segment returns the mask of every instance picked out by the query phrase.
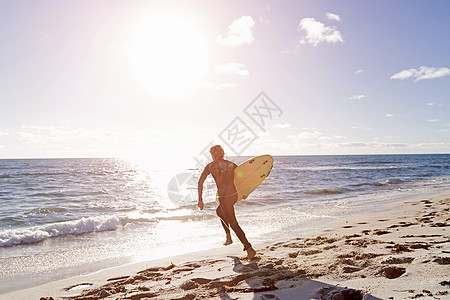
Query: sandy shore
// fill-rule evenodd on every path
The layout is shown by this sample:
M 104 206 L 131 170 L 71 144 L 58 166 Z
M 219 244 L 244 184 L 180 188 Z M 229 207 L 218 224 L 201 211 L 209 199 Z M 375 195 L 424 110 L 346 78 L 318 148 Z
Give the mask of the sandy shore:
M 29 289 L 1 295 L 0 299 L 233 299 L 413 299 L 450 299 L 450 237 L 448 229 L 450 225 L 450 191 L 412 198 L 392 203 L 392 209 L 376 213 L 352 216 L 330 223 L 323 231 L 279 241 L 270 241 L 265 245 L 256 245 L 257 257 L 249 262 L 237 242 L 231 246 L 169 258 L 108 269 L 95 273 L 67 279 Z

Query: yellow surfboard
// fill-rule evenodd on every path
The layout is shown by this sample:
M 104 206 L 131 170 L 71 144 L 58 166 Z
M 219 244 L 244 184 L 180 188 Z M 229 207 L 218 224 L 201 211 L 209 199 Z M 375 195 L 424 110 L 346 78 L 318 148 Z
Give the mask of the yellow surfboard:
M 234 182 L 236 189 L 238 193 L 238 201 L 245 199 L 265 180 L 270 173 L 273 166 L 273 157 L 270 155 L 261 155 L 248 160 L 237 167 L 234 171 Z M 216 196 L 216 202 L 219 203 L 218 194 Z

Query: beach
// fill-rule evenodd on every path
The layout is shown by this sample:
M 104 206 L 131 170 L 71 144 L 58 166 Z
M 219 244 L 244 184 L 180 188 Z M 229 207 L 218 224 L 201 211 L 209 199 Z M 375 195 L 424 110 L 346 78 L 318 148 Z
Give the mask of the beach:
M 450 190 L 437 193 L 415 196 L 387 204 L 386 210 L 343 217 L 328 223 L 320 230 L 299 236 L 291 236 L 286 232 L 282 237 L 254 245 L 258 255 L 252 261 L 248 261 L 237 242 L 230 246 L 111 268 L 46 284 L 41 286 L 0 295 L 0 299 L 197 299 L 413 299 L 450 299 L 449 265 L 450 261 L 450 237 L 448 229 L 450 218 Z

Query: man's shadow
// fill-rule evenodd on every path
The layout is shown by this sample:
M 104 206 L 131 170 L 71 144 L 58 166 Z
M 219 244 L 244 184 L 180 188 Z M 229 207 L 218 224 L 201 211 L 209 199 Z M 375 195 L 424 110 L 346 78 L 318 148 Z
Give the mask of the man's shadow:
M 250 261 L 244 261 L 235 256 L 229 256 L 234 261 L 233 271 L 238 274 L 230 280 L 220 282 L 221 288 L 218 289 L 220 298 L 224 300 L 232 300 L 237 299 L 230 297 L 229 293 L 242 293 L 244 294 L 253 293 L 253 300 L 301 299 L 321 299 L 326 300 L 330 299 L 357 300 L 383 300 L 369 294 L 365 294 L 361 291 L 349 288 L 340 287 L 308 278 L 304 270 L 291 270 L 280 263 L 278 265 L 270 262 L 264 262 L 258 257 Z M 246 285 L 241 284 L 244 280 Z

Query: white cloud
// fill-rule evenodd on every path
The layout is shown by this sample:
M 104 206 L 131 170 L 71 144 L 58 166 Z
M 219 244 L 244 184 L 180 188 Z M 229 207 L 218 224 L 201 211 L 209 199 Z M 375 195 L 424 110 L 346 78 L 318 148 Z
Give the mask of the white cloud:
M 357 75 L 363 72 L 365 70 L 359 69 L 357 70 L 356 70 L 354 74 Z
M 441 129 L 443 130 L 439 130 L 439 132 L 448 132 L 448 129 Z
M 403 80 L 409 78 L 413 78 L 415 82 L 421 80 L 426 79 L 433 79 L 442 77 L 450 75 L 450 69 L 445 67 L 438 68 L 422 66 L 417 69 L 406 69 L 399 72 L 391 76 L 390 78 L 393 79 Z
M 0 131 L 0 136 L 5 136 L 9 135 L 8 132 L 2 131 Z
M 432 102 L 431 102 L 426 105 L 428 106 L 434 106 L 436 104 Z
M 342 21 L 341 20 L 339 15 L 328 12 L 326 14 L 326 18 L 330 20 L 338 21 Z
M 216 66 L 215 71 L 220 74 L 224 74 L 229 73 L 237 74 L 243 76 L 248 76 L 249 74 L 249 72 L 245 65 L 240 63 L 227 63 L 222 65 Z
M 316 47 L 320 42 L 332 43 L 343 43 L 343 38 L 340 32 L 334 27 L 328 26 L 318 21 L 313 18 L 304 18 L 300 21 L 298 31 L 303 31 L 307 34 L 300 40 L 300 44 L 304 44 L 308 43 Z
M 231 25 L 228 28 L 228 34 L 224 37 L 220 35 L 216 38 L 216 42 L 221 46 L 235 47 L 240 46 L 245 44 L 249 44 L 254 41 L 252 30 L 255 24 L 253 18 L 249 16 L 243 16 L 238 19 L 233 21 Z
M 354 95 L 348 98 L 351 100 L 362 100 L 367 97 L 365 96 L 367 95 L 361 94 L 357 95 Z
M 434 123 L 439 121 L 436 119 L 428 119 L 427 122 Z
M 265 18 L 262 16 L 261 16 L 258 18 L 260 23 L 267 23 L 265 24 L 269 23 L 269 20 Z
M 209 81 L 205 81 L 200 83 L 200 87 L 204 89 L 215 89 L 220 90 L 228 88 L 233 88 L 239 85 L 236 83 L 216 83 Z
M 394 114 L 388 113 L 387 114 L 386 112 L 385 117 L 394 117 Z
M 291 124 L 287 123 L 282 123 L 284 124 L 278 123 L 280 124 L 275 124 L 274 126 L 275 128 L 279 128 L 282 129 L 291 127 Z

